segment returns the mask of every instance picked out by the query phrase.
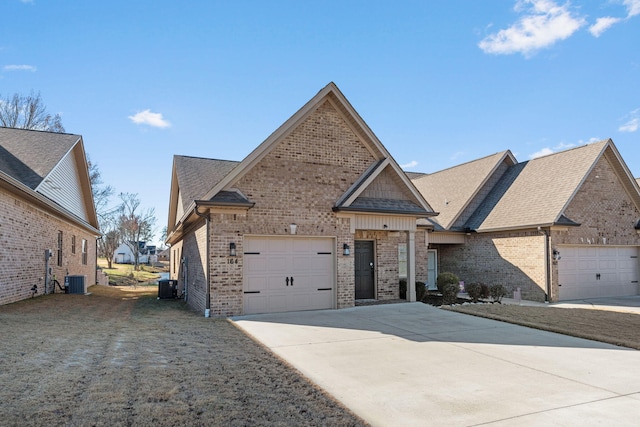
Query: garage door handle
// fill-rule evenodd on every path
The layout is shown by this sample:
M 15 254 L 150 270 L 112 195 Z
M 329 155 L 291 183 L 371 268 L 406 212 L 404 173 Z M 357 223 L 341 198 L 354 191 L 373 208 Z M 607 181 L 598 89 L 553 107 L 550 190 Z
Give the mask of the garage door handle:
M 321 291 L 329 291 L 333 289 L 331 288 L 319 288 L 316 290 Z
M 292 277 L 290 278 L 291 286 L 293 286 L 294 282 L 294 278 Z
M 244 291 L 244 294 L 256 294 L 260 293 L 260 291 Z
M 286 286 L 289 286 L 289 277 L 286 277 L 285 282 L 286 282 Z

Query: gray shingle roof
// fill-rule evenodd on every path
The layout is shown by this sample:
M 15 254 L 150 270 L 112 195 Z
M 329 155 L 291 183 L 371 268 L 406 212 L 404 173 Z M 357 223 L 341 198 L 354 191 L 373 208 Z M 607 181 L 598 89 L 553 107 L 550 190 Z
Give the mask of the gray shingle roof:
M 15 179 L 34 190 L 81 137 L 77 135 L 0 127 L 0 170 Z
M 575 193 L 601 154 L 608 140 L 538 158 L 512 166 L 505 174 L 466 223 L 466 227 L 479 231 L 499 229 L 517 228 L 555 223 L 560 220 L 564 209 Z M 571 217 L 562 221 L 571 221 Z
M 440 214 L 433 220 L 446 229 L 450 228 L 492 173 L 503 160 L 511 154 L 507 151 L 503 151 L 480 159 L 437 172 L 412 178 L 413 183 L 434 210 Z
M 432 214 L 413 202 L 408 200 L 402 200 L 377 198 L 357 197 L 350 206 L 346 208 L 342 207 L 341 210 L 348 210 L 372 212 L 389 213 L 416 214 L 417 215 L 428 215 Z
M 193 201 L 201 199 L 214 186 L 221 180 L 239 164 L 239 162 L 196 157 L 184 156 L 175 155 L 174 161 L 177 178 L 181 193 L 183 208 L 186 210 Z

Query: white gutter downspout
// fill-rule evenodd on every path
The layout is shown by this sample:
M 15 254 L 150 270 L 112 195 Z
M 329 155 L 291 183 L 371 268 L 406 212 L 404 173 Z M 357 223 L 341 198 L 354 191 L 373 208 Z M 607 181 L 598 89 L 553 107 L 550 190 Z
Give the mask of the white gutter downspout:
M 204 316 L 209 319 L 210 315 L 210 301 L 211 297 L 210 292 L 210 283 L 209 279 L 210 275 L 210 226 L 209 228 L 210 217 L 209 213 L 203 214 L 198 211 L 198 205 L 196 204 L 194 211 L 197 215 L 205 219 L 206 229 L 206 288 L 205 305 L 205 309 Z

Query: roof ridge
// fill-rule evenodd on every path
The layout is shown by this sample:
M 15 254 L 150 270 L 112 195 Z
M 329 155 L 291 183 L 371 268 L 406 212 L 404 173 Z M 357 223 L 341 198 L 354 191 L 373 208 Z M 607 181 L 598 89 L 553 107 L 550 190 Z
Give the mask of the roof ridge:
M 18 128 L 14 127 L 0 126 L 0 129 L 7 129 L 19 131 L 32 132 L 36 132 L 54 134 L 62 135 L 77 136 L 82 136 L 79 134 L 64 132 L 55 132 L 51 131 L 34 129 Z
M 511 151 L 509 149 L 498 152 L 479 158 L 462 163 L 440 170 L 430 173 L 421 173 L 424 175 L 420 177 L 413 178 L 418 179 L 424 178 L 424 176 L 430 176 L 454 169 L 463 166 L 493 157 L 499 155 L 507 155 L 505 154 Z
M 600 140 L 573 147 L 567 148 L 567 149 L 551 153 L 541 156 L 530 159 L 524 162 L 536 160 L 553 156 L 561 154 L 570 152 L 575 150 L 582 149 L 589 146 L 594 146 L 600 144 L 604 145 L 612 139 L 608 138 L 606 139 Z
M 174 157 L 187 158 L 197 159 L 206 160 L 220 161 L 231 162 L 240 163 L 240 161 L 236 160 L 219 159 L 215 158 L 204 157 L 198 156 L 182 155 L 174 154 Z

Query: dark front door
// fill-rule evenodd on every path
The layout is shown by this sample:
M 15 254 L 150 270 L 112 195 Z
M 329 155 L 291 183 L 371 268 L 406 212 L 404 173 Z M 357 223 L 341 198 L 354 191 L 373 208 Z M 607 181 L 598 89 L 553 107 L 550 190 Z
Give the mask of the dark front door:
M 355 299 L 372 299 L 375 297 L 374 290 L 374 260 L 373 241 L 355 241 Z

